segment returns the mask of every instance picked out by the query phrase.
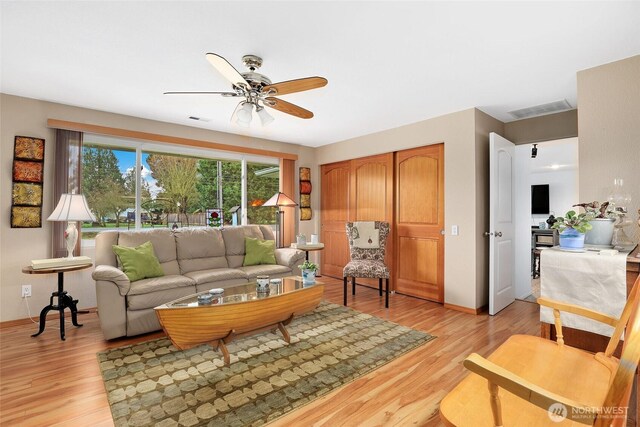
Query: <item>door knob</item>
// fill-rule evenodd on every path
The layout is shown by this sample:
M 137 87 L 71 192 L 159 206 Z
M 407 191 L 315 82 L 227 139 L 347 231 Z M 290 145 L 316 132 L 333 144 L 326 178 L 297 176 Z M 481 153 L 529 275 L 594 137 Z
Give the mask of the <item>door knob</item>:
M 490 232 L 484 232 L 483 235 L 484 237 L 488 237 L 494 234 Z
M 502 237 L 502 232 L 495 232 L 495 236 L 498 237 Z

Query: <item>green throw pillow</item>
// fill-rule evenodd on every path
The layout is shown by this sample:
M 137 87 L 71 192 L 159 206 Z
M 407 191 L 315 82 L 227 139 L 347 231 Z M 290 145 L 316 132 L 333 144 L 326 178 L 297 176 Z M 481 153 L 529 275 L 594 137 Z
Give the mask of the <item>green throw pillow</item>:
M 253 238 L 245 237 L 245 256 L 243 266 L 248 266 L 266 264 L 276 264 L 275 253 L 275 241 L 271 240 L 264 240 Z
M 123 271 L 128 278 L 132 282 L 146 278 L 150 278 L 164 276 L 164 273 L 157 258 L 156 259 L 151 242 L 148 241 L 135 248 L 115 245 L 112 247 L 114 252 L 118 257 L 122 266 Z

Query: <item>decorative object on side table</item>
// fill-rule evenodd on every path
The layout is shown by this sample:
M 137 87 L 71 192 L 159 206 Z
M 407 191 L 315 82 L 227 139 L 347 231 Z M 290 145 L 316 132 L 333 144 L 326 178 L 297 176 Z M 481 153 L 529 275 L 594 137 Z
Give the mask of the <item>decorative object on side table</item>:
M 585 235 L 585 244 L 603 246 L 611 246 L 614 230 L 614 223 L 619 216 L 619 212 L 615 210 L 615 204 L 611 202 L 607 201 L 601 203 L 597 201 L 589 203 L 581 203 L 572 206 L 577 207 L 583 207 L 586 213 L 593 217 L 590 221 L 592 228 Z
M 592 217 L 588 212 L 577 214 L 572 210 L 567 212 L 564 217 L 558 217 L 552 228 L 557 229 L 560 231 L 559 239 L 561 248 L 572 249 L 580 249 L 584 247 L 585 233 L 592 228 L 590 221 Z
M 45 139 L 17 136 L 14 143 L 13 178 L 11 216 L 11 228 L 41 228 L 43 188 L 44 150 Z
M 314 263 L 307 260 L 298 267 L 302 270 L 303 284 L 314 284 L 316 280 L 316 273 L 319 267 Z
M 631 197 L 628 192 L 625 192 L 623 179 L 619 178 L 614 180 L 614 185 L 611 193 L 608 198 L 609 201 L 615 204 L 615 209 L 619 214 L 618 221 L 614 226 L 614 233 L 612 241 L 612 245 L 617 246 L 630 246 L 635 243 L 627 236 L 623 228 L 632 224 L 631 219 L 626 217 L 629 208 L 631 204 Z
M 78 233 L 76 226 L 76 221 L 96 221 L 88 206 L 84 195 L 80 194 L 68 194 L 64 193 L 61 197 L 57 205 L 52 214 L 48 217 L 47 221 L 68 221 L 68 225 L 64 234 L 69 258 L 73 257 L 73 251 L 77 243 Z

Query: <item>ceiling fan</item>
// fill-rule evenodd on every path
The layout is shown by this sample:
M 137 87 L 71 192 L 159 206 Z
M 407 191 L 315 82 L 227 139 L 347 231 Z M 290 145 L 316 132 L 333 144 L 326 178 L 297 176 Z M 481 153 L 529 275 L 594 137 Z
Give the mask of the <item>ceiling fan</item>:
M 251 121 L 254 107 L 264 127 L 275 119 L 263 107 L 269 107 L 302 119 L 309 119 L 313 117 L 312 112 L 296 105 L 275 97 L 277 95 L 282 95 L 309 90 L 322 87 L 328 83 L 327 79 L 320 77 L 309 77 L 276 83 L 272 83 L 270 79 L 255 71 L 262 65 L 263 59 L 254 55 L 245 55 L 242 59 L 243 63 L 250 70 L 241 74 L 222 56 L 212 53 L 207 53 L 206 57 L 213 67 L 232 84 L 232 91 L 216 92 L 204 91 L 188 92 L 180 91 L 164 92 L 165 95 L 184 94 L 194 95 L 207 94 L 214 94 L 226 97 L 240 97 L 244 98 L 237 106 L 232 116 L 231 121 L 247 128 Z

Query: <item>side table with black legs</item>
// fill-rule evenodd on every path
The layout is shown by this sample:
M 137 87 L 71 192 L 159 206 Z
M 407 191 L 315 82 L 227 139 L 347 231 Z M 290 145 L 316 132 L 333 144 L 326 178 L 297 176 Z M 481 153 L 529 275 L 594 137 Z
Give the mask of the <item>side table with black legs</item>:
M 305 258 L 307 262 L 309 259 L 309 252 L 312 251 L 316 251 L 323 250 L 324 248 L 324 244 L 320 243 L 318 244 L 298 244 L 296 245 L 292 244 L 291 247 L 292 248 L 300 250 L 305 251 Z
M 65 308 L 70 308 L 72 319 L 72 324 L 77 327 L 83 326 L 77 322 L 77 316 L 78 312 L 77 307 L 78 300 L 74 300 L 64 289 L 64 273 L 74 271 L 83 270 L 92 267 L 93 264 L 86 264 L 77 266 L 40 269 L 34 270 L 31 266 L 23 267 L 22 272 L 26 274 L 49 274 L 58 273 L 58 288 L 57 292 L 53 292 L 50 298 L 50 304 L 42 309 L 40 313 L 39 328 L 38 332 L 32 335 L 33 338 L 44 332 L 46 324 L 46 316 L 50 310 L 57 310 L 60 314 L 60 338 L 65 341 L 65 323 L 64 312 Z M 57 297 L 57 305 L 54 306 L 53 299 Z

